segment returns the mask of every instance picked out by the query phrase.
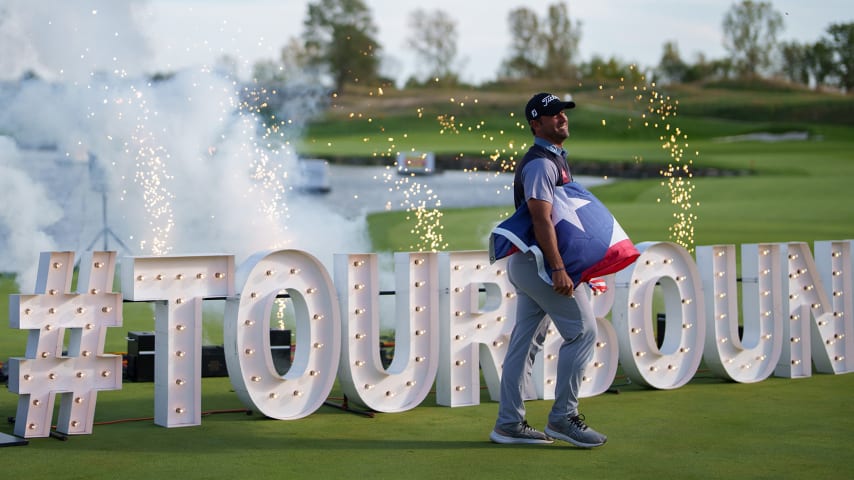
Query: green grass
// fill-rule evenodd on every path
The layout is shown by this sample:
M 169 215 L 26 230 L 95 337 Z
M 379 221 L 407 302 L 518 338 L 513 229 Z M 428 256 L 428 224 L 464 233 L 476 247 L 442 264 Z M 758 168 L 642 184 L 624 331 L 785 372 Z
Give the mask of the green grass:
M 582 478 L 836 478 L 849 469 L 847 458 L 854 443 L 854 407 L 849 400 L 854 392 L 854 375 L 820 375 L 798 380 L 772 378 L 758 384 L 733 384 L 702 375 L 678 390 L 652 391 L 632 386 L 621 387 L 618 395 L 609 393 L 581 401 L 590 424 L 609 435 L 608 444 L 596 450 L 579 450 L 559 444 L 543 446 L 496 446 L 487 439 L 497 407 L 485 398 L 480 406 L 455 408 L 437 407 L 431 397 L 415 410 L 369 418 L 324 406 L 312 416 L 296 421 L 276 421 L 242 413 L 223 413 L 203 417 L 202 426 L 170 429 L 155 426 L 150 420 L 96 425 L 92 435 L 72 437 L 66 443 L 51 438 L 31 440 L 28 446 L 0 450 L 5 478 L 164 478 L 359 478 L 522 478 L 531 475 Z M 107 422 L 153 415 L 153 384 L 127 383 L 121 392 L 101 392 L 95 422 Z M 243 409 L 225 378 L 210 378 L 203 381 L 203 409 L 208 410 Z M 544 421 L 550 402 L 528 401 L 529 418 L 538 425 Z M 8 413 L 13 406 L 13 395 L 0 396 L 0 409 Z
M 854 238 L 854 211 L 851 207 L 854 197 L 849 184 L 854 176 L 846 173 L 836 176 L 807 177 L 774 175 L 725 178 L 694 178 L 694 200 L 700 204 L 692 209 L 698 218 L 694 223 L 694 245 L 733 244 L 800 241 L 812 243 L 817 240 L 841 240 Z M 634 242 L 671 240 L 668 228 L 674 223 L 672 214 L 678 210 L 669 204 L 669 192 L 656 180 L 620 181 L 592 190 L 609 208 Z M 471 250 L 486 249 L 490 229 L 513 210 L 508 207 L 486 207 L 464 210 L 449 209 L 442 212 L 443 235 L 449 250 Z M 382 251 L 404 251 L 418 244 L 418 240 L 410 231 L 411 223 L 406 212 L 392 212 L 369 215 L 369 230 L 375 249 Z
M 571 136 L 570 147 L 574 159 L 605 161 L 630 161 L 638 157 L 651 161 L 665 160 L 657 140 L 660 135 L 670 135 L 674 130 L 666 130 L 666 126 L 676 127 L 689 136 L 690 142 L 758 132 L 804 131 L 827 140 L 848 141 L 854 110 L 854 98 L 810 92 L 747 91 L 674 87 L 672 93 L 659 88 L 658 96 L 653 98 L 650 90 L 637 92 L 612 87 L 601 90 L 582 90 L 573 93 L 579 107 L 569 112 Z M 391 92 L 384 97 L 354 97 L 340 98 L 327 115 L 309 126 L 296 148 L 305 155 L 364 159 L 394 157 L 398 151 L 418 150 L 450 155 L 480 157 L 497 153 L 506 158 L 523 153 L 531 135 L 521 112 L 528 94 L 467 91 L 429 91 L 414 94 L 410 92 Z M 649 99 L 658 100 L 673 95 L 667 102 L 675 108 L 667 117 L 647 112 Z
M 717 379 L 702 370 L 690 383 L 676 390 L 655 391 L 617 381 L 620 391 L 582 400 L 582 408 L 591 425 L 610 436 L 607 446 L 590 451 L 560 446 L 496 446 L 487 440 L 498 407 L 483 392 L 480 406 L 455 408 L 438 407 L 432 395 L 414 410 L 369 418 L 326 406 L 305 419 L 279 422 L 240 412 L 244 409 L 226 378 L 203 378 L 202 408 L 207 411 L 236 411 L 205 416 L 198 427 L 167 429 L 153 425 L 154 389 L 151 383 L 125 383 L 121 391 L 100 393 L 94 435 L 72 437 L 66 443 L 51 438 L 32 439 L 26 447 L 0 449 L 4 478 L 240 478 L 244 477 L 345 478 L 520 478 L 534 476 L 586 478 L 845 478 L 854 441 L 854 375 L 815 375 L 802 379 L 771 378 L 756 384 L 737 384 Z M 700 166 L 756 172 L 744 177 L 693 178 L 697 245 L 854 239 L 854 197 L 849 184 L 854 177 L 853 128 L 789 117 L 780 123 L 766 117 L 769 110 L 790 112 L 837 97 L 815 97 L 809 93 L 701 93 L 685 90 L 681 110 L 695 114 L 677 117 Z M 314 145 L 316 154 L 382 156 L 392 145 L 441 146 L 445 151 L 476 155 L 513 142 L 516 150 L 530 140 L 527 130 L 515 125 L 509 105 L 525 95 L 513 94 L 507 103 L 485 91 L 475 109 L 469 101 L 463 111 L 485 119 L 479 131 L 438 135 L 434 115 L 459 109 L 445 99 L 426 105 L 420 120 L 415 107 L 373 108 L 374 121 L 347 118 L 348 109 L 310 130 L 303 145 Z M 586 92 L 596 109 L 574 111 L 571 156 L 573 160 L 667 162 L 654 130 L 625 122 L 632 103 L 603 101 L 603 93 Z M 666 240 L 673 210 L 659 179 L 620 182 L 594 189 L 635 241 Z M 442 211 L 442 232 L 450 250 L 484 249 L 490 228 L 511 210 L 507 207 Z M 416 242 L 404 211 L 370 215 L 367 225 L 376 251 L 406 251 Z M 129 303 L 124 305 L 124 326 L 108 332 L 106 351 L 124 351 L 126 331 L 153 330 L 152 310 L 148 304 Z M 803 128 L 822 140 L 798 143 L 718 143 L 714 137 L 762 131 L 784 131 Z M 24 354 L 27 333 L 0 327 L 0 360 Z M 763 97 L 757 118 L 735 121 L 720 117 L 755 97 Z M 527 403 L 529 420 L 537 427 L 544 423 L 551 401 L 532 401 Z M 8 312 L 8 294 L 17 291 L 10 275 L 0 275 L 0 311 Z M 15 416 L 17 396 L 0 391 L 0 415 Z M 214 343 L 221 341 L 221 330 L 209 320 L 204 336 Z M 205 314 L 215 318 L 221 305 L 213 305 Z M 12 426 L 3 422 L 0 432 L 11 433 Z M 474 125 L 469 117 L 460 117 L 465 126 Z M 340 402 L 337 387 L 330 401 Z M 493 134 L 493 141 L 482 137 L 485 130 Z

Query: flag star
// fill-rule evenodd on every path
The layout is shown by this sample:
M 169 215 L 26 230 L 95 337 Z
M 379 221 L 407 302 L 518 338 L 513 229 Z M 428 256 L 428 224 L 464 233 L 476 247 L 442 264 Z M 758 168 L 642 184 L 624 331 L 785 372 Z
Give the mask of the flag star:
M 556 224 L 561 220 L 566 220 L 580 230 L 585 231 L 581 221 L 576 211 L 591 202 L 588 200 L 567 196 L 562 189 L 555 190 L 555 200 L 553 206 L 552 215 L 553 223 Z

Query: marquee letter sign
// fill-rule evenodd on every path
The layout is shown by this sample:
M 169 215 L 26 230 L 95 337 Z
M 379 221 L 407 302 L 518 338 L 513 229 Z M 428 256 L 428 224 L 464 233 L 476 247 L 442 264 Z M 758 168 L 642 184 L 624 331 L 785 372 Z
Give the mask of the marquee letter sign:
M 811 360 L 815 363 L 817 371 L 827 373 L 841 373 L 851 371 L 851 344 L 844 333 L 851 331 L 851 312 L 833 310 L 814 259 L 806 243 L 790 243 L 782 245 L 781 265 L 778 271 L 785 276 L 784 282 L 788 284 L 788 295 L 784 299 L 784 311 L 789 320 L 784 320 L 784 334 L 783 351 L 774 374 L 789 377 L 809 377 L 812 371 Z M 850 243 L 817 244 L 817 252 L 823 256 L 825 277 L 832 287 L 842 285 L 851 278 Z M 840 290 L 834 290 L 834 295 Z
M 437 404 L 454 407 L 480 404 L 480 377 L 481 370 L 492 400 L 499 399 L 501 367 L 512 327 L 511 317 L 515 314 L 515 290 L 510 283 L 506 270 L 507 259 L 490 264 L 482 251 L 444 253 L 440 254 L 441 297 L 440 302 L 442 318 L 440 333 L 440 362 L 436 385 Z
M 671 389 L 681 387 L 693 377 L 701 361 L 705 329 L 704 299 L 697 267 L 684 248 L 672 243 L 647 243 L 638 244 L 638 250 L 642 252 L 634 267 L 618 272 L 616 278 L 617 288 L 613 316 L 614 325 L 620 345 L 620 361 L 630 378 L 638 383 L 660 389 Z M 652 305 L 654 288 L 658 282 L 661 286 L 666 310 L 666 323 L 663 344 L 657 347 L 653 333 Z
M 298 419 L 313 413 L 327 398 L 334 383 L 341 345 L 341 324 L 337 299 L 331 279 L 324 267 L 316 258 L 304 252 L 293 250 L 259 253 L 243 263 L 238 273 L 242 289 L 239 297 L 228 298 L 224 323 L 224 347 L 229 377 L 239 397 L 247 406 L 275 419 Z M 269 335 L 271 310 L 278 294 L 284 291 L 289 295 L 294 305 L 297 328 L 296 358 L 284 377 L 278 374 L 271 357 Z
M 852 242 L 841 242 L 823 241 L 815 243 L 815 263 L 819 277 L 824 285 L 818 290 L 824 303 L 821 307 L 823 314 L 814 324 L 820 335 L 819 339 L 828 351 L 825 361 L 818 368 L 821 373 L 846 373 L 854 371 L 854 299 L 852 293 L 852 278 L 854 274 L 854 262 L 851 251 Z
M 394 356 L 388 370 L 384 370 L 379 358 L 379 280 L 376 255 L 339 255 L 335 256 L 336 282 L 340 298 L 343 321 L 343 341 L 339 371 L 342 389 L 350 401 L 380 412 L 398 412 L 412 409 L 422 402 L 431 389 L 438 364 L 439 340 L 437 259 L 435 253 L 395 253 L 395 339 Z
M 139 257 L 126 259 L 122 267 L 123 277 L 122 288 L 126 300 L 154 302 L 155 306 L 155 424 L 170 427 L 199 425 L 201 421 L 201 361 L 202 301 L 206 298 L 226 297 L 233 294 L 234 256 L 222 256 L 162 257 Z
M 49 435 L 56 394 L 61 393 L 61 399 L 57 431 L 67 434 L 91 434 L 98 390 L 121 390 L 121 356 L 102 354 L 107 327 L 121 326 L 122 303 L 120 294 L 111 292 L 115 268 L 115 253 L 98 252 L 85 255 L 81 260 L 77 294 L 70 293 L 75 255 L 71 252 L 41 253 L 35 295 L 10 295 L 10 325 L 14 328 L 30 330 L 25 358 L 10 358 L 9 390 L 19 395 L 14 433 L 21 437 L 44 437 Z M 70 332 L 70 341 L 65 352 L 63 346 L 66 329 Z
M 335 283 L 319 260 L 300 250 L 284 250 L 258 253 L 235 270 L 233 255 L 125 258 L 122 265 L 123 299 L 155 304 L 155 423 L 166 427 L 193 426 L 201 423 L 201 310 L 204 299 L 226 299 L 223 337 L 229 377 L 239 398 L 249 407 L 271 418 L 293 420 L 312 414 L 326 401 L 337 376 L 348 399 L 379 412 L 402 412 L 419 406 L 435 381 L 437 404 L 455 407 L 479 404 L 481 374 L 494 401 L 498 398 L 502 361 L 514 321 L 516 294 L 507 277 L 505 260 L 490 265 L 487 252 L 395 253 L 395 356 L 386 370 L 379 359 L 379 325 L 377 255 L 336 254 Z M 691 380 L 703 358 L 714 374 L 740 383 L 760 382 L 772 374 L 792 378 L 811 376 L 813 364 L 818 372 L 836 374 L 854 371 L 854 290 L 851 240 L 815 242 L 814 256 L 805 243 L 753 244 L 741 246 L 741 310 L 739 314 L 735 246 L 698 246 L 696 262 L 680 245 L 664 242 L 637 245 L 641 254 L 634 265 L 605 278 L 609 291 L 592 297 L 598 328 L 594 355 L 584 372 L 581 396 L 594 396 L 607 390 L 614 380 L 618 359 L 627 375 L 636 383 L 660 389 L 676 389 Z M 115 252 L 93 252 L 81 259 L 77 293 L 69 294 L 75 256 L 69 252 L 42 253 L 34 295 L 10 295 L 10 327 L 30 330 L 25 358 L 10 358 L 9 390 L 19 395 L 15 434 L 24 438 L 49 435 L 56 394 L 62 395 L 56 430 L 68 434 L 91 434 L 97 390 L 121 389 L 121 357 L 102 354 L 107 327 L 122 326 L 122 297 L 111 292 L 116 263 Z M 271 355 L 270 320 L 275 299 L 284 293 L 292 300 L 296 321 L 296 358 L 286 374 L 278 374 Z M 526 398 L 552 398 L 560 337 L 550 326 L 531 368 L 531 381 L 525 388 Z M 660 347 L 654 338 L 653 303 L 661 301 L 665 310 L 664 336 Z
M 748 383 L 762 381 L 772 374 L 782 349 L 782 303 L 784 295 L 783 285 L 779 276 L 772 275 L 773 267 L 780 262 L 780 246 L 768 244 L 742 246 L 742 275 L 743 333 L 739 335 L 739 318 L 737 300 L 736 258 L 734 246 L 698 247 L 697 260 L 702 276 L 703 286 L 706 297 L 706 338 L 704 356 L 707 365 L 718 376 L 739 382 Z

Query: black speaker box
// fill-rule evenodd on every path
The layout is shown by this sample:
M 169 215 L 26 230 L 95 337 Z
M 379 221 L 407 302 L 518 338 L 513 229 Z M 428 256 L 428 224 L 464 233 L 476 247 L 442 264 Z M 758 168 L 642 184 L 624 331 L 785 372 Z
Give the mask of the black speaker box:
M 270 341 L 271 355 L 275 369 L 279 375 L 285 375 L 291 366 L 291 330 L 270 330 Z
M 128 333 L 127 340 L 127 367 L 124 379 L 136 382 L 150 382 L 154 381 L 154 363 L 155 337 L 154 332 L 133 331 Z
M 201 373 L 202 377 L 223 377 L 228 376 L 227 366 L 226 363 L 223 346 L 202 346 Z
M 127 355 L 127 367 L 125 379 L 134 382 L 150 382 L 154 381 L 154 351 L 144 353 L 131 355 Z
M 153 353 L 155 349 L 155 336 L 154 332 L 132 331 L 128 333 L 127 339 L 128 343 L 127 351 L 128 355 L 137 355 L 145 353 Z

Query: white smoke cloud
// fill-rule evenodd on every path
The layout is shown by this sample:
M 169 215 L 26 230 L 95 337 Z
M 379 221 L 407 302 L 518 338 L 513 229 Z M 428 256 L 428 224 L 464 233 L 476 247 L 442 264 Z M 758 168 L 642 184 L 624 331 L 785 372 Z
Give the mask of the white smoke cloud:
M 0 257 L 0 271 L 11 271 L 18 272 L 17 282 L 21 285 L 34 285 L 36 280 L 38 252 L 54 250 L 56 246 L 52 238 L 45 232 L 45 228 L 59 219 L 61 215 L 61 209 L 52 201 L 43 187 L 34 183 L 26 172 L 16 167 L 19 160 L 16 147 L 9 137 L 0 137 L 0 197 L 0 206 L 0 237 L 4 238 L 3 253 Z
M 48 80 L 83 81 L 93 72 L 122 72 L 132 75 L 140 74 L 148 66 L 153 54 L 141 25 L 150 17 L 146 0 L 79 0 L 71 2 L 60 0 L 4 0 L 0 10 L 0 79 L 16 79 L 28 71 Z
M 145 2 L 35 2 L 12 0 L 0 7 L 0 71 L 13 72 L 15 81 L 0 82 L 0 136 L 7 136 L 0 145 L 0 235 L 0 271 L 15 271 L 22 290 L 31 290 L 39 251 L 99 249 L 102 241 L 111 243 L 110 249 L 119 249 L 118 239 L 135 255 L 221 253 L 236 254 L 238 261 L 257 251 L 278 248 L 299 248 L 315 255 L 331 269 L 332 254 L 368 250 L 363 218 L 348 219 L 293 192 L 296 157 L 286 142 L 299 135 L 298 126 L 282 126 L 275 135 L 264 129 L 256 106 L 246 99 L 245 88 L 227 74 L 202 67 L 181 71 L 157 81 L 139 74 L 149 49 L 137 25 Z M 23 72 L 35 72 L 36 78 L 17 80 Z M 308 94 L 302 90 L 299 100 L 303 109 Z M 300 119 L 311 112 L 300 111 Z

